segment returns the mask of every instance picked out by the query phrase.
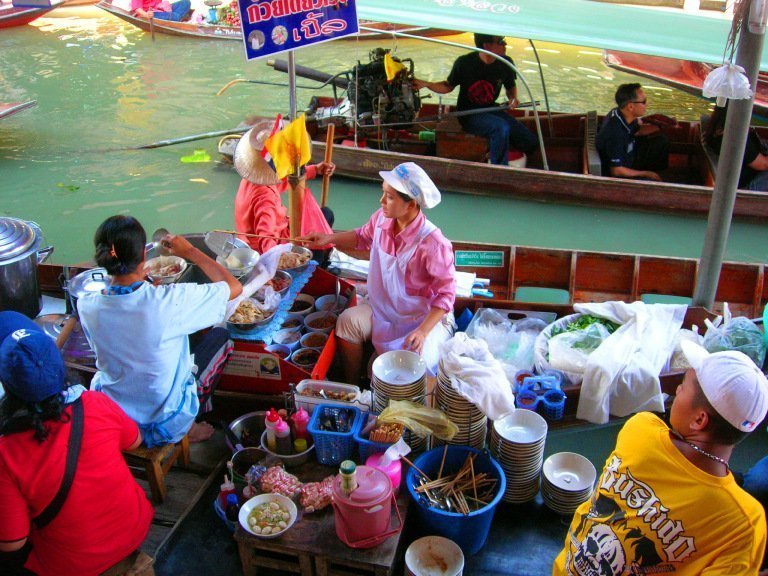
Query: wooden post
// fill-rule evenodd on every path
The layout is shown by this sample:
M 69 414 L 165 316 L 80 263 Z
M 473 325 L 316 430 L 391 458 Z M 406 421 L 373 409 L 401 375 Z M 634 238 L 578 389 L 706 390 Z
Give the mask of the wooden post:
M 329 124 L 326 138 L 325 163 L 330 163 L 332 160 L 333 145 L 335 129 L 335 124 Z M 330 180 L 330 174 L 325 173 L 323 177 L 321 199 L 321 207 L 325 207 L 327 204 Z
M 289 222 L 290 236 L 295 238 L 301 235 L 301 222 L 303 210 L 305 187 L 305 177 L 293 174 L 288 176 L 290 188 L 289 205 Z

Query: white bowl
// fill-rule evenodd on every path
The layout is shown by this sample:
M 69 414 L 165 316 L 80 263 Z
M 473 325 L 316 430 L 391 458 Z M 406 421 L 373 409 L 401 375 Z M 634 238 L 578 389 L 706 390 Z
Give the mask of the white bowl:
M 275 332 L 273 336 L 273 343 L 282 345 L 288 348 L 293 352 L 299 347 L 300 343 L 301 332 L 296 329 L 282 329 Z
M 406 573 L 427 576 L 457 576 L 462 573 L 464 565 L 464 556 L 460 547 L 450 539 L 438 536 L 427 536 L 414 541 L 407 549 L 405 555 Z
M 290 329 L 301 331 L 305 328 L 304 323 L 305 316 L 301 314 L 293 313 L 289 313 L 285 315 L 281 328 Z M 295 326 L 286 326 L 286 324 L 292 322 L 290 321 L 295 321 L 297 325 Z
M 300 345 L 305 348 L 315 349 L 319 351 L 324 348 L 327 342 L 329 337 L 327 333 L 321 332 L 310 332 L 300 337 Z M 322 339 L 322 343 L 318 345 L 309 346 L 308 342 L 313 339 L 319 341 Z
M 308 314 L 305 318 L 304 324 L 308 332 L 320 332 L 329 334 L 334 327 L 335 329 L 336 322 L 338 318 L 335 313 L 321 311 L 319 312 L 315 312 Z M 319 320 L 322 319 L 327 326 L 321 327 L 316 327 L 312 326 L 312 323 Z
M 413 383 L 424 377 L 426 370 L 426 364 L 422 357 L 414 352 L 403 350 L 395 350 L 386 352 L 377 357 L 373 363 L 372 370 L 375 377 L 388 384 L 396 385 Z
M 297 508 L 293 501 L 284 495 L 268 493 L 256 496 L 245 502 L 240 509 L 238 518 L 241 526 L 247 531 L 254 536 L 267 539 L 271 538 L 275 538 L 286 532 L 295 522 L 297 518 Z M 272 533 L 267 535 L 254 532 L 248 522 L 248 518 L 255 507 L 267 502 L 277 502 L 289 515 L 286 528 L 276 533 Z
M 569 492 L 578 492 L 592 487 L 596 479 L 596 469 L 589 459 L 579 454 L 570 452 L 561 452 L 549 456 L 545 461 L 542 468 L 542 473 L 549 482 L 556 487 Z
M 534 411 L 522 409 L 518 409 L 493 422 L 494 428 L 501 438 L 509 442 L 521 444 L 529 444 L 537 442 L 541 440 L 546 436 L 548 428 L 546 420 Z
M 258 262 L 260 257 L 259 253 L 247 247 L 234 248 L 227 257 L 217 256 L 216 261 L 226 268 L 233 275 L 237 277 L 243 276 L 249 273 Z
M 315 299 L 313 296 L 303 293 L 299 293 L 292 304 L 290 312 L 296 314 L 300 315 L 305 316 L 314 311 Z M 310 305 L 301 310 L 293 310 L 294 305 L 295 307 L 296 302 L 304 302 Z
M 331 294 L 318 297 L 315 302 L 315 309 L 319 311 L 325 311 L 331 309 L 337 313 L 341 312 L 346 307 L 347 301 L 346 297 L 339 295 L 338 300 L 338 304 L 334 305 L 336 301 L 336 294 Z
M 186 270 L 188 265 L 186 260 L 178 256 L 169 255 L 167 256 L 160 256 L 150 259 L 145 262 L 144 269 L 148 278 L 152 281 L 158 281 L 162 284 L 168 284 L 176 282 Z M 160 275 L 152 273 L 152 269 L 156 267 L 163 267 L 175 264 L 179 265 L 180 269 L 177 273 L 168 275 Z

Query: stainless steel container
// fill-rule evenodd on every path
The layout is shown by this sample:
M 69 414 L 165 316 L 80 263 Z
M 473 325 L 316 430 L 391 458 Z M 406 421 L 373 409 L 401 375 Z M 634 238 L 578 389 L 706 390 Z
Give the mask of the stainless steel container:
M 42 263 L 53 251 L 53 246 L 41 247 L 44 242 L 42 232 L 36 223 L 10 217 L 0 217 L 0 310 L 14 310 L 33 318 L 38 315 L 42 307 L 42 296 L 38 281 L 38 264 Z
M 93 268 L 76 275 L 68 281 L 66 289 L 69 298 L 73 313 L 77 315 L 77 301 L 79 297 L 89 293 L 100 292 L 108 287 L 112 279 L 104 268 Z

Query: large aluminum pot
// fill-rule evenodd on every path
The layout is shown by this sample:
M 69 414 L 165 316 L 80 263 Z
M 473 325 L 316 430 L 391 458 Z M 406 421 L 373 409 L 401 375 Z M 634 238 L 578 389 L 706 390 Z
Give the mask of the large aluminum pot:
M 37 224 L 12 217 L 0 217 L 0 311 L 14 310 L 33 318 L 38 315 L 42 307 L 42 296 L 38 281 L 37 267 L 53 252 L 53 246 L 41 247 L 44 241 L 41 230 Z

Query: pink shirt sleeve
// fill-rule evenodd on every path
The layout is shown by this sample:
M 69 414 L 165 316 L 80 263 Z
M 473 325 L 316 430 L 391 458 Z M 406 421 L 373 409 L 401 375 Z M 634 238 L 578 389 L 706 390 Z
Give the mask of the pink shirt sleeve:
M 447 312 L 452 312 L 455 301 L 455 275 L 454 256 L 451 243 L 437 230 L 427 237 L 422 243 L 407 266 L 405 281 L 406 292 L 410 294 L 417 294 L 430 300 L 430 307 L 442 309 Z
M 374 233 L 381 210 L 381 208 L 374 213 L 366 224 L 355 230 L 357 238 L 355 249 L 360 250 L 369 250 L 372 245 Z

